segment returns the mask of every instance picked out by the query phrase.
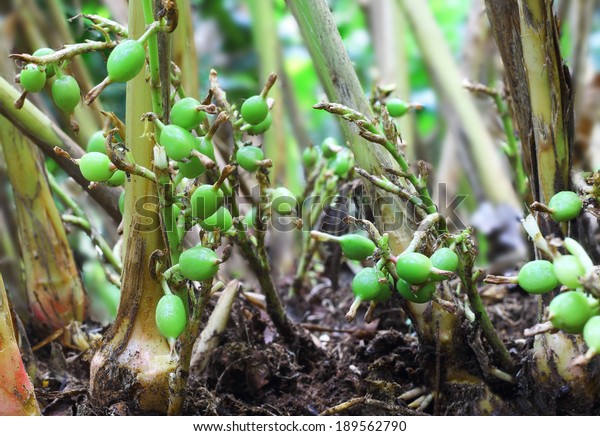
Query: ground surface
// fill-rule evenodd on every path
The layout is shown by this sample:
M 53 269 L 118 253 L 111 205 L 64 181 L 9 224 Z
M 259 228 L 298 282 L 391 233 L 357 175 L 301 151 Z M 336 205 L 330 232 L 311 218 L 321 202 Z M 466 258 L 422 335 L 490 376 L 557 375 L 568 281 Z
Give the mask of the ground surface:
M 328 278 L 319 278 L 306 290 L 304 298 L 287 298 L 287 306 L 295 309 L 289 314 L 309 330 L 325 351 L 324 357 L 317 362 L 299 362 L 297 351 L 290 349 L 279 339 L 264 311 L 242 298 L 235 303 L 228 329 L 221 339 L 221 345 L 214 354 L 206 373 L 191 378 L 185 409 L 187 415 L 316 415 L 334 406 L 355 398 L 370 398 L 367 402 L 360 402 L 342 413 L 351 415 L 413 414 L 406 406 L 411 402 L 398 399 L 401 394 L 412 389 L 425 386 L 418 339 L 394 297 L 391 301 L 378 307 L 374 321 L 368 324 L 363 321 L 361 313 L 351 324 L 343 318 L 353 296 L 349 290 L 350 273 L 341 267 L 340 288 L 334 291 Z M 90 408 L 87 394 L 89 365 L 81 354 L 52 343 L 35 352 L 39 374 L 44 386 L 36 391 L 45 415 L 95 414 L 99 411 Z M 517 289 L 487 288 L 482 293 L 492 320 L 509 347 L 515 338 L 522 338 L 523 329 L 535 324 L 536 300 Z M 416 413 L 443 414 L 470 409 L 468 404 L 457 404 L 450 410 L 439 410 L 434 401 Z M 127 404 L 120 404 L 105 412 L 115 414 L 135 414 Z

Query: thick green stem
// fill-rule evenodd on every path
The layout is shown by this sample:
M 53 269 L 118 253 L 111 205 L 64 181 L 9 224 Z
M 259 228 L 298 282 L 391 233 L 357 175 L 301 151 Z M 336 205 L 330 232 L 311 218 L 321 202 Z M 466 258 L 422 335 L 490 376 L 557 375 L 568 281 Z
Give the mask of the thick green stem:
M 165 248 L 158 208 L 157 185 L 143 177 L 132 175 L 131 182 L 126 184 L 126 189 L 123 238 L 126 242 L 121 291 L 121 301 L 115 322 L 108 331 L 99 349 L 92 360 L 90 383 L 92 400 L 95 405 L 105 407 L 118 401 L 135 399 L 141 410 L 166 412 L 168 405 L 168 378 L 174 367 L 171 357 L 169 344 L 159 332 L 154 319 L 156 304 L 163 295 L 163 290 L 150 269 L 150 259 L 154 252 Z M 151 90 L 142 74 L 127 83 L 126 106 L 126 129 L 127 144 L 136 163 L 148 168 L 152 167 L 154 140 L 147 134 L 145 123 L 140 121 L 140 115 L 151 111 Z M 135 39 L 144 32 L 141 0 L 130 0 L 129 5 L 129 35 Z
M 45 166 L 37 150 L 5 117 L 0 117 L 0 137 L 17 208 L 18 227 L 30 309 L 39 326 L 51 331 L 64 327 L 74 320 L 83 321 L 85 308 L 85 297 L 83 289 L 61 219 L 45 177 Z
M 570 166 L 569 147 L 570 142 L 568 120 L 564 114 L 568 109 L 563 107 L 563 97 L 560 92 L 564 74 L 562 62 L 557 45 L 558 43 L 551 2 L 546 0 L 519 0 L 520 32 L 523 51 L 523 67 L 527 73 L 535 149 L 535 158 L 537 166 L 537 184 L 539 189 L 535 199 L 546 204 L 555 193 L 568 187 Z M 573 104 L 570 100 L 567 104 Z
M 80 158 L 86 152 L 78 145 L 43 113 L 27 100 L 21 109 L 16 109 L 13 103 L 19 96 L 19 92 L 8 83 L 4 78 L 0 77 L 0 113 L 4 116 L 47 155 L 55 160 L 61 167 L 70 176 L 87 191 L 90 195 L 116 222 L 120 222 L 121 216 L 118 206 L 118 200 L 121 192 L 120 188 L 111 188 L 105 185 L 99 185 L 92 189 L 88 188 L 90 183 L 81 173 L 78 166 L 69 159 L 55 152 L 54 148 L 57 147 L 65 151 L 73 158 Z
M 561 58 L 558 25 L 553 15 L 552 2 L 548 0 L 486 0 L 486 9 L 500 54 L 505 65 L 506 81 L 510 90 L 513 109 L 521 140 L 523 160 L 531 184 L 533 200 L 545 203 L 557 192 L 569 188 L 570 153 L 569 149 L 573 139 L 573 105 L 571 81 Z M 556 334 L 540 334 L 535 337 L 532 352 L 529 376 L 532 387 L 533 400 L 541 413 L 573 413 L 577 410 L 589 410 L 590 399 L 598 395 L 598 385 L 589 381 L 597 378 L 597 368 L 592 365 L 585 368 L 571 364 L 583 351 L 582 337 L 569 335 L 560 332 Z M 560 227 L 550 219 L 546 219 L 540 214 L 541 227 L 544 234 L 558 236 L 567 231 L 566 226 Z M 543 315 L 549 294 L 539 300 L 539 317 Z M 556 393 L 559 389 L 567 393 L 557 398 Z
M 168 415 L 181 415 L 185 390 L 189 374 L 189 367 L 193 345 L 200 329 L 201 318 L 209 298 L 211 281 L 202 283 L 199 299 L 192 298 L 191 315 L 186 328 L 181 338 L 177 343 L 177 348 L 174 361 L 175 369 L 169 376 L 169 396 Z M 165 68 L 167 79 L 170 79 L 170 73 L 169 36 L 164 33 L 160 35 L 153 35 L 148 38 L 148 45 L 150 76 L 150 84 L 152 96 L 152 106 L 154 113 L 161 115 L 164 120 L 169 120 L 170 88 L 170 80 L 165 80 Z M 173 189 L 168 168 L 160 168 L 156 167 L 158 185 L 157 190 L 160 212 L 162 217 L 164 236 L 169 253 L 170 262 L 173 266 L 178 263 L 180 254 L 180 237 L 175 225 L 176 219 L 173 215 Z M 143 0 L 144 18 L 147 26 L 154 22 L 155 14 L 153 8 L 158 2 L 150 0 Z M 174 291 L 183 299 L 186 309 L 188 306 L 188 300 L 185 287 Z M 159 159 L 166 161 L 166 155 Z
M 554 193 L 567 188 L 570 166 L 569 145 L 572 140 L 573 118 L 570 80 L 561 60 L 557 25 L 552 14 L 551 2 L 543 0 L 486 0 L 486 10 L 496 42 L 502 58 L 514 116 L 521 140 L 521 151 L 531 187 L 532 200 L 547 203 Z M 557 226 L 547 221 L 544 226 L 558 235 L 560 230 Z
M 326 0 L 288 0 L 287 3 L 298 24 L 310 53 L 321 82 L 330 102 L 338 102 L 363 114 L 368 117 L 372 117 L 369 103 L 365 95 L 343 43 Z M 358 135 L 358 129 L 352 122 L 340 121 L 342 133 L 353 152 L 358 165 L 374 175 L 383 175 L 383 168 L 399 168 L 392 156 L 380 147 L 375 146 Z M 406 211 L 406 206 L 385 192 L 366 185 L 374 204 L 377 197 L 390 201 L 378 201 L 378 225 L 382 228 L 386 225 L 394 229 L 389 232 L 393 248 L 400 252 L 410 239 L 412 223 L 407 220 L 401 227 L 397 221 L 397 210 Z M 411 217 L 406 212 L 405 217 Z
M 85 295 L 72 252 L 67 240 L 66 233 L 47 181 L 44 161 L 39 151 L 7 118 L 0 116 L 0 140 L 17 211 L 17 221 L 29 307 L 38 328 L 48 333 L 62 328 L 74 321 L 83 321 L 85 310 Z M 8 47 L 1 43 L 0 54 L 4 59 L 0 64 L 0 73 L 6 76 L 14 74 L 13 67 L 7 59 Z
M 169 173 L 167 168 L 159 168 L 155 167 L 158 185 L 157 189 L 160 211 L 165 229 L 165 237 L 168 246 L 170 258 L 172 264 L 177 264 L 179 256 L 179 245 L 180 241 L 173 226 L 173 222 L 172 187 Z M 160 78 L 160 70 L 159 47 L 156 34 L 153 34 L 148 37 L 148 53 L 150 73 L 150 82 L 152 98 L 152 109 L 154 113 L 166 119 L 166 114 L 163 113 L 163 102 L 160 88 L 165 87 L 169 90 L 171 85 L 169 81 L 163 83 Z M 144 20 L 147 26 L 156 23 L 154 19 L 153 0 L 143 0 Z M 155 122 L 162 128 L 164 126 L 160 120 L 156 119 Z M 167 57 L 164 61 L 170 62 Z M 165 160 L 167 156 L 163 156 Z
M 2 277 L 0 275 L 0 345 L 0 399 L 0 416 L 29 416 L 40 415 L 39 406 L 36 399 L 33 386 L 26 372 L 15 335 L 10 308 Z

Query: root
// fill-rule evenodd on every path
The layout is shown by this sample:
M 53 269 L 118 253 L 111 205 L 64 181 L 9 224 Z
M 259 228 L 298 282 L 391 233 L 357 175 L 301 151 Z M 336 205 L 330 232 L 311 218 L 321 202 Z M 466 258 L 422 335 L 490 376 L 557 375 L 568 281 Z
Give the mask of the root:
M 330 416 L 345 412 L 350 409 L 362 405 L 381 410 L 385 412 L 400 415 L 418 416 L 425 414 L 406 407 L 390 404 L 383 401 L 365 397 L 357 397 L 359 398 L 354 398 L 338 405 L 332 407 L 320 413 L 320 416 Z

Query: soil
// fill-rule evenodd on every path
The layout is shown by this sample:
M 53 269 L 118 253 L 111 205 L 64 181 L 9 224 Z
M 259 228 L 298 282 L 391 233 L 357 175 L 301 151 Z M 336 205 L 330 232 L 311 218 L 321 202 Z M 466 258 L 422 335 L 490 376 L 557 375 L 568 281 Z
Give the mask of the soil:
M 341 412 L 346 415 L 431 414 L 464 414 L 474 409 L 468 404 L 472 399 L 469 392 L 457 393 L 459 400 L 441 410 L 436 398 L 418 409 L 406 407 L 415 398 L 404 400 L 399 398 L 402 394 L 420 387 L 425 395 L 432 390 L 426 383 L 422 360 L 424 356 L 415 333 L 400 306 L 399 297 L 395 296 L 388 302 L 377 307 L 372 323 L 363 321 L 364 311 L 350 324 L 343 317 L 353 298 L 350 289 L 351 271 L 341 268 L 339 289 L 333 289 L 328 278 L 316 278 L 311 289 L 305 289 L 304 297 L 287 298 L 287 308 L 295 308 L 290 314 L 294 321 L 308 330 L 324 353 L 318 362 L 300 362 L 298 356 L 301 350 L 293 350 L 281 341 L 264 311 L 243 297 L 236 300 L 228 327 L 205 373 L 191 376 L 184 411 L 187 415 L 317 415 L 336 405 L 355 399 L 355 404 Z M 72 351 L 54 342 L 34 352 L 41 387 L 36 390 L 44 415 L 85 415 L 103 413 L 122 415 L 138 413 L 130 405 L 119 403 L 107 410 L 96 411 L 89 405 L 88 390 L 89 364 L 84 353 Z M 513 354 L 523 353 L 523 341 L 513 339 L 523 337 L 522 331 L 536 323 L 536 299 L 515 288 L 483 287 L 482 294 L 492 321 Z

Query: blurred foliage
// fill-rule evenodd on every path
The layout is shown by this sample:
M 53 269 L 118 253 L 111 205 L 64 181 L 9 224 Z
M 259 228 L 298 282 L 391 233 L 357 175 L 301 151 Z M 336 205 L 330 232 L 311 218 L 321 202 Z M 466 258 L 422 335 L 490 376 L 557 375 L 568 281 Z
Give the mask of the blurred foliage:
M 244 97 L 257 92 L 262 86 L 264 78 L 258 78 L 258 59 L 253 47 L 250 15 L 244 0 L 192 0 L 195 41 L 199 56 L 199 79 L 202 93 L 206 92 L 208 85 L 208 74 L 211 68 L 217 69 L 223 87 L 227 90 L 230 101 L 240 104 Z M 284 66 L 305 125 L 312 141 L 317 142 L 328 136 L 336 136 L 337 121 L 323 112 L 312 110 L 312 105 L 324 97 L 317 75 L 293 18 L 287 9 L 284 0 L 274 0 L 279 29 L 278 36 L 284 57 Z M 354 0 L 329 0 L 339 30 L 363 87 L 367 91 L 371 89 L 375 71 L 373 67 L 375 60 L 369 29 L 367 3 Z M 424 104 L 426 108 L 417 115 L 418 132 L 425 137 L 441 125 L 437 115 L 435 94 L 432 90 L 427 71 L 410 31 L 406 28 L 406 44 L 412 93 L 411 99 Z M 466 18 L 471 2 L 462 0 L 428 0 L 441 29 L 454 53 L 458 56 L 462 41 Z M 110 17 L 109 8 L 100 0 L 78 1 L 64 0 L 65 18 L 70 18 L 81 12 Z M 102 93 L 102 102 L 105 107 L 123 117 L 124 84 L 113 84 Z M 96 84 L 106 76 L 105 59 L 108 53 L 91 53 L 82 56 Z M 76 42 L 102 39 L 103 35 L 85 25 L 84 19 L 77 19 L 68 24 Z M 39 1 L 40 8 L 44 8 L 44 1 Z
M 593 64 L 594 70 L 600 70 L 600 11 L 596 8 L 592 21 L 592 25 L 591 34 L 589 40 L 589 57 Z
M 211 68 L 216 69 L 231 101 L 240 104 L 245 96 L 255 93 L 261 88 L 264 78 L 258 78 L 258 58 L 254 50 L 250 15 L 244 0 L 192 0 L 195 41 L 199 57 L 199 78 L 202 94 L 208 88 L 208 74 Z M 312 62 L 295 23 L 283 0 L 274 0 L 279 28 L 278 35 L 284 58 L 283 64 L 311 141 L 318 142 L 328 136 L 336 136 L 338 121 L 322 112 L 312 110 L 312 105 L 325 97 Z M 365 91 L 369 91 L 373 85 L 375 60 L 368 20 L 368 3 L 354 0 L 329 0 L 339 31 Z M 409 28 L 404 29 L 412 101 L 422 103 L 425 108 L 417 113 L 417 131 L 421 137 L 427 137 L 445 126 L 438 114 L 436 96 L 425 64 Z M 427 0 L 446 40 L 458 60 L 460 54 L 469 10 L 473 5 L 471 1 L 457 0 Z M 109 9 L 102 0 L 77 1 L 63 0 L 66 18 L 70 18 L 81 12 L 110 17 Z M 125 90 L 125 84 L 112 84 L 102 95 L 102 102 L 107 109 L 124 116 L 122 103 Z M 96 84 L 106 76 L 105 60 L 107 52 L 82 55 Z M 103 37 L 100 33 L 86 26 L 83 19 L 72 20 L 69 26 L 75 40 L 79 42 L 89 39 L 98 40 Z M 593 20 L 589 49 L 590 59 L 596 66 L 600 66 L 600 20 Z M 569 20 L 565 19 L 561 24 L 561 49 L 565 59 L 569 59 L 573 43 Z M 47 6 L 44 1 L 37 0 L 42 10 Z M 435 163 L 437 156 L 427 156 Z
M 204 26 L 219 34 L 210 34 L 211 42 L 204 47 L 198 47 L 200 54 L 200 76 L 205 89 L 207 75 L 211 68 L 216 68 L 232 101 L 240 101 L 243 96 L 256 92 L 263 85 L 257 76 L 257 57 L 253 50 L 251 24 L 248 12 L 242 0 L 227 0 L 219 1 L 197 0 L 193 3 L 200 13 L 195 18 L 200 29 Z M 306 126 L 313 141 L 317 142 L 337 131 L 336 121 L 325 114 L 312 110 L 312 105 L 324 97 L 316 72 L 293 19 L 285 6 L 284 0 L 276 0 L 276 10 L 279 26 L 279 37 L 284 55 L 284 66 L 290 80 Z M 330 5 L 343 40 L 365 90 L 372 88 L 374 55 L 364 4 L 353 0 L 330 0 Z M 423 135 L 431 133 L 439 124 L 436 109 L 435 96 L 431 89 L 427 71 L 415 42 L 406 28 L 406 40 L 411 87 L 413 91 L 412 99 L 425 104 L 426 108 L 417 116 L 419 132 Z M 464 25 L 471 3 L 461 0 L 430 0 L 430 4 L 444 34 L 454 53 L 458 56 L 463 36 Z M 197 40 L 197 44 L 202 44 L 203 39 Z
M 572 40 L 571 31 L 570 27 L 568 23 L 563 23 L 561 26 L 561 30 L 560 47 L 561 53 L 565 59 L 569 59 L 571 55 Z

